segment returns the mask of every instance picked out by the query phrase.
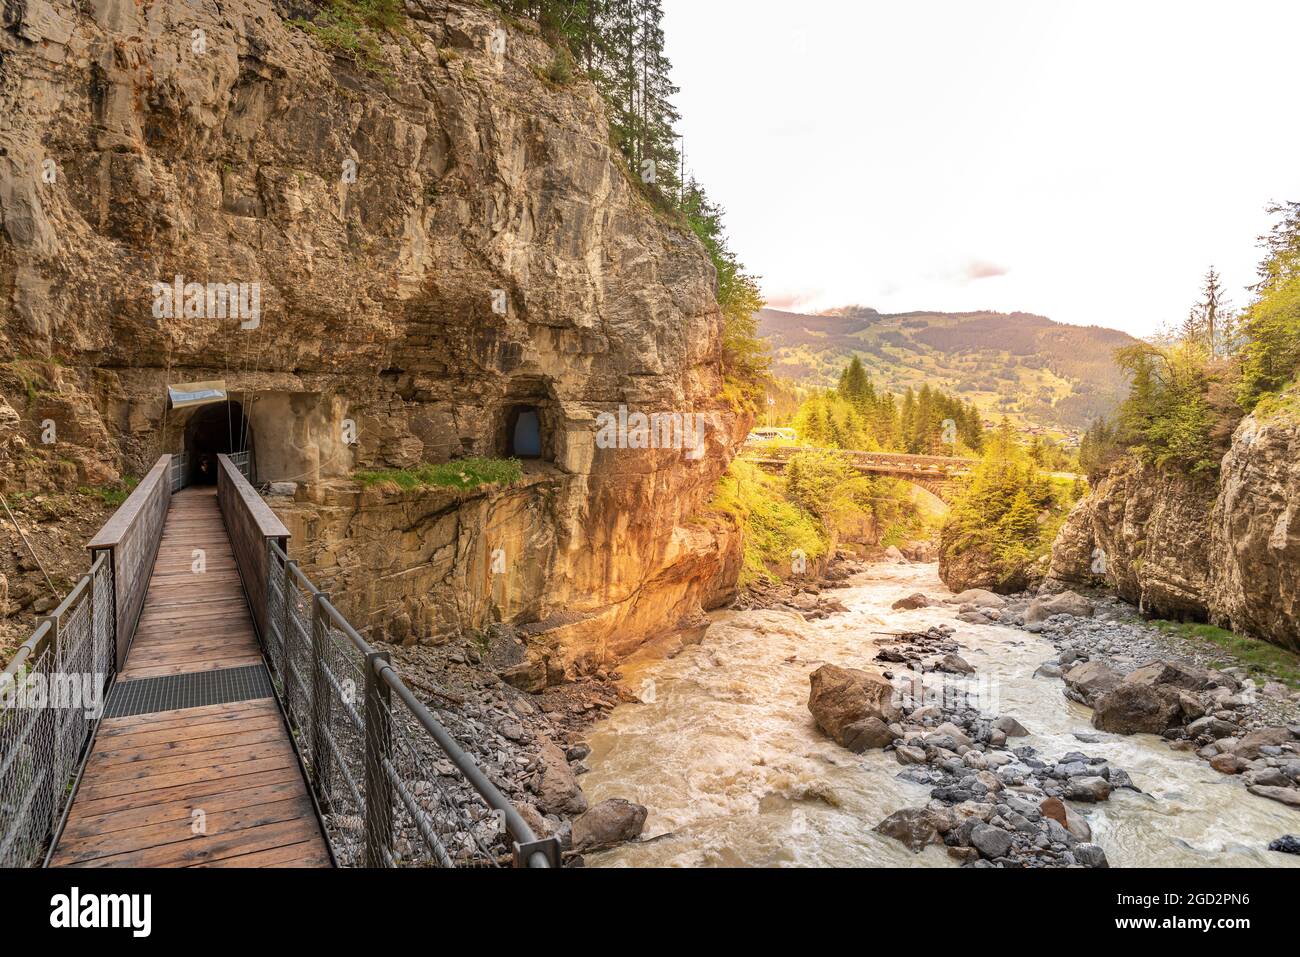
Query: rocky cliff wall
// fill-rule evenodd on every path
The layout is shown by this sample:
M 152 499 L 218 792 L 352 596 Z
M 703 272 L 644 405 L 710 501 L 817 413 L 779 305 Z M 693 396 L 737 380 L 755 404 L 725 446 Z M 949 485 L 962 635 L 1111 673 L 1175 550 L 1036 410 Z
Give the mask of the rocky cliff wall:
M 123 0 L 7 4 L 0 43 L 0 355 L 44 371 L 25 397 L 17 375 L 2 380 L 18 418 L 4 442 L 7 482 L 57 460 L 72 482 L 97 485 L 143 471 L 159 453 L 185 449 L 198 413 L 167 409 L 168 384 L 223 378 L 241 407 L 260 482 L 294 483 L 292 498 L 276 499 L 295 533 L 293 552 L 367 623 L 418 639 L 503 621 L 534 628 L 570 662 L 611 655 L 656 629 L 671 628 L 726 592 L 725 569 L 735 563 L 735 535 L 694 519 L 748 425 L 721 402 L 720 332 L 712 269 L 696 239 L 655 211 L 629 182 L 609 141 L 602 99 L 584 82 L 559 87 L 544 79 L 554 53 L 527 23 L 508 24 L 473 2 L 412 2 L 408 29 L 387 39 L 379 74 L 332 54 L 288 20 L 311 11 L 265 0 L 162 0 L 144 6 Z M 357 468 L 405 468 L 467 455 L 505 455 L 512 416 L 525 407 L 539 412 L 544 459 L 518 488 L 475 493 L 363 491 L 348 479 Z M 598 448 L 595 417 L 620 409 L 702 414 L 706 454 L 695 458 L 677 448 Z M 257 308 L 222 317 L 210 290 L 257 288 Z M 508 588 L 480 566 L 505 541 Z M 186 308 L 168 311 L 167 294 L 179 277 Z M 57 443 L 40 442 L 42 421 L 57 423 Z
M 1262 638 L 1286 647 L 1300 648 L 1300 419 L 1293 414 L 1259 411 L 1241 421 L 1217 477 L 1198 478 L 1125 459 L 1118 463 L 1071 515 L 1054 543 L 1048 581 L 1071 585 L 1105 583 L 1153 616 L 1211 621 L 1236 632 Z M 1296 404 L 1294 394 L 1277 405 L 1283 409 Z
M 1300 405 L 1300 392 L 1294 392 L 1281 403 L 1278 413 L 1257 412 L 1238 425 L 1230 451 L 1223 459 L 1219 494 L 1211 517 L 1209 602 L 1214 622 L 1232 630 L 1262 637 L 1300 652 L 1300 418 L 1295 411 Z

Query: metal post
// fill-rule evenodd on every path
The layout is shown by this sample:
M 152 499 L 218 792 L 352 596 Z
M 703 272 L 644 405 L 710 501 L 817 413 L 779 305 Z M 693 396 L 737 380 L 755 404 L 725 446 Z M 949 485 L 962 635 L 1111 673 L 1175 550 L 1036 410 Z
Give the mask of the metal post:
M 384 766 L 391 759 L 392 736 L 389 686 L 379 676 L 380 665 L 390 663 L 390 656 L 387 652 L 367 654 L 365 665 L 365 828 L 366 832 L 365 863 L 367 867 L 378 868 L 387 867 L 392 848 L 392 792 Z
M 292 625 L 294 620 L 293 609 L 296 602 L 296 588 L 294 571 L 297 562 L 286 558 L 283 571 L 280 659 L 277 663 L 283 685 L 286 712 L 292 717 L 293 713 L 292 702 L 292 677 L 290 667 L 290 636 L 293 630 Z
M 50 698 L 52 687 L 58 683 L 47 680 L 56 676 L 61 666 L 60 659 L 61 647 L 60 620 L 58 614 L 50 616 L 44 616 L 38 620 L 38 627 L 41 622 L 49 622 L 50 628 L 47 658 L 49 665 L 45 668 L 47 683 L 47 694 L 43 706 L 45 722 L 49 730 L 50 747 L 46 786 L 49 795 L 48 820 L 43 821 L 43 833 L 54 827 L 58 818 L 61 794 L 64 781 L 62 773 L 62 732 L 59 710 Z M 39 667 L 39 658 L 33 663 Z
M 318 592 L 313 596 L 312 621 L 312 755 L 318 791 L 323 797 L 328 797 L 330 790 L 330 772 L 331 762 L 326 737 L 330 724 L 332 697 L 328 674 L 327 658 L 330 648 L 330 621 L 325 605 L 328 601 L 328 593 Z

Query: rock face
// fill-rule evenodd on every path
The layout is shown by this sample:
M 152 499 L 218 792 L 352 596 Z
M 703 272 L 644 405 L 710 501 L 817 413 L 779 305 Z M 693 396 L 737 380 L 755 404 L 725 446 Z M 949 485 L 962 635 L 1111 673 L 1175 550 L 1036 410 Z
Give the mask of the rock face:
M 1219 493 L 1211 518 L 1209 602 L 1212 620 L 1229 630 L 1251 634 L 1292 649 L 1300 649 L 1300 430 L 1293 419 L 1274 419 L 1258 414 L 1246 418 L 1238 427 L 1232 445 L 1221 466 Z
M 1154 616 L 1177 618 L 1206 616 L 1207 571 L 1209 566 L 1206 518 L 1214 498 L 1214 482 L 1208 478 L 1197 480 L 1124 458 L 1098 482 L 1093 494 L 1073 510 L 1054 544 L 1049 579 L 1071 585 L 1094 584 L 1098 576 L 1094 569 L 1104 569 L 1105 580 L 1123 597 Z
M 1300 418 L 1294 413 L 1300 394 L 1294 389 L 1273 407 L 1292 411 L 1258 411 L 1241 421 L 1216 478 L 1190 476 L 1123 458 L 1098 483 L 1093 493 L 1072 512 L 1054 543 L 1047 583 L 1055 586 L 1090 585 L 1102 580 L 1146 613 L 1158 617 L 1203 620 L 1295 650 L 1300 648 Z
M 420 640 L 500 622 L 526 627 L 528 650 L 579 671 L 694 617 L 733 587 L 738 541 L 724 522 L 693 522 L 749 424 L 721 401 L 720 324 L 712 266 L 693 234 L 658 217 L 622 172 L 599 95 L 583 80 L 561 87 L 539 79 L 554 54 L 529 21 L 505 21 L 479 3 L 432 0 L 409 6 L 409 24 L 385 39 L 386 79 L 364 71 L 288 22 L 305 11 L 278 0 L 232 0 L 221 5 L 56 2 L 9 5 L 0 35 L 0 355 L 36 357 L 49 381 L 17 414 L 27 452 L 70 464 L 70 483 L 93 485 L 145 471 L 160 453 L 184 450 L 202 411 L 166 408 L 168 383 L 224 378 L 246 421 L 257 481 L 277 483 L 276 499 L 304 570 L 379 637 Z M 407 469 L 469 455 L 506 456 L 520 414 L 537 414 L 542 454 L 519 487 L 470 492 L 360 488 L 348 479 L 356 469 Z M 168 318 L 163 298 L 178 276 L 181 283 L 257 285 L 257 322 L 205 312 Z M 697 413 L 704 455 L 649 439 L 635 415 Z M 628 441 L 597 444 L 597 416 L 623 410 Z M 59 444 L 49 451 L 38 440 L 43 419 L 57 423 Z M 24 391 L 3 372 L 0 389 L 13 404 Z M 499 28 L 508 32 L 503 56 L 487 42 Z M 202 53 L 191 48 L 193 30 L 206 36 Z M 13 481 L 18 452 L 0 477 Z
M 824 664 L 809 676 L 811 686 L 808 707 L 819 727 L 840 745 L 859 752 L 871 747 L 883 747 L 895 737 L 886 726 L 898 718 L 900 711 L 894 702 L 895 690 L 889 681 L 881 676 L 858 670 Z
M 960 592 L 971 589 L 981 589 L 1003 594 L 1008 594 L 1024 590 L 1035 581 L 1035 569 L 1028 565 L 1006 568 L 987 547 L 977 545 L 960 550 L 956 546 L 956 531 L 950 526 L 946 526 L 940 536 L 938 561 L 940 578 L 951 591 Z

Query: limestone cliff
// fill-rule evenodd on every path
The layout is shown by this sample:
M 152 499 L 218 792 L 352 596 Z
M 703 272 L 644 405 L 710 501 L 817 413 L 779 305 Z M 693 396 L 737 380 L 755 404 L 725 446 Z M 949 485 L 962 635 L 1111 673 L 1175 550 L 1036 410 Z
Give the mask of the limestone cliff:
M 1125 598 L 1153 616 L 1212 621 L 1226 628 L 1292 648 L 1300 647 L 1300 463 L 1300 425 L 1295 416 L 1259 411 L 1241 421 L 1217 476 L 1195 477 L 1123 458 L 1098 483 L 1093 493 L 1072 512 L 1055 543 L 1047 581 L 1071 585 L 1097 583 L 1099 576 Z
M 273 499 L 294 533 L 294 554 L 359 623 L 396 638 L 427 638 L 502 621 L 531 630 L 530 660 L 545 659 L 554 677 L 610 658 L 650 634 L 690 620 L 727 590 L 735 543 L 728 529 L 694 519 L 747 427 L 721 400 L 720 323 L 711 264 L 693 235 L 656 212 L 629 181 L 610 143 L 602 99 L 583 81 L 559 87 L 544 78 L 554 53 L 528 22 L 508 24 L 476 3 L 424 0 L 408 5 L 409 28 L 388 38 L 378 74 L 335 56 L 290 22 L 313 8 L 266 0 L 28 1 L 5 5 L 0 55 L 0 354 L 43 370 L 42 384 L 24 398 L 14 375 L 0 380 L 21 421 L 10 428 L 22 447 L 0 465 L 9 484 L 42 461 L 59 460 L 71 483 L 98 484 L 143 471 L 159 453 L 185 449 L 199 413 L 167 409 L 168 384 L 224 378 L 244 417 L 257 480 L 292 494 Z M 539 415 L 543 452 L 517 487 L 466 492 L 363 489 L 349 478 L 359 468 L 402 468 L 469 455 L 503 456 L 520 409 Z M 672 448 L 597 448 L 595 418 L 619 408 L 703 414 L 706 454 L 696 458 Z M 258 317 L 213 318 L 211 284 L 257 284 Z M 168 317 L 159 293 L 174 282 L 207 285 L 209 308 Z M 57 444 L 40 444 L 41 421 L 57 423 Z
M 1231 448 L 1222 463 L 1220 489 L 1211 520 L 1209 602 L 1213 620 L 1224 627 L 1266 639 L 1300 651 L 1300 418 L 1292 411 L 1258 411 L 1238 425 Z M 1297 408 L 1300 392 L 1294 391 L 1279 404 L 1282 410 Z

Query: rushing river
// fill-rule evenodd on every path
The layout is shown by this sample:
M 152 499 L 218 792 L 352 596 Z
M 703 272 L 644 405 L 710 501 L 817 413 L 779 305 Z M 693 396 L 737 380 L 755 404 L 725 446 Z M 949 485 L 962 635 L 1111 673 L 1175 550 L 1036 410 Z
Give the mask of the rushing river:
M 939 622 L 954 625 L 961 652 L 996 692 L 998 713 L 1016 716 L 1031 733 L 1028 742 L 1047 760 L 1075 750 L 1105 758 L 1127 771 L 1144 794 L 1121 790 L 1099 806 L 1079 805 L 1112 866 L 1300 866 L 1300 857 L 1266 851 L 1268 842 L 1286 833 L 1300 834 L 1300 811 L 1248 793 L 1240 780 L 1221 775 L 1191 753 L 1173 751 L 1156 737 L 1103 735 L 1099 743 L 1082 743 L 1074 734 L 1094 735 L 1089 710 L 1063 697 L 1061 680 L 1031 677 L 1036 667 L 1056 655 L 1051 643 L 1018 629 L 958 622 L 954 606 L 892 612 L 893 601 L 915 591 L 946 597 L 933 565 L 876 565 L 833 594 L 851 610 L 814 623 L 783 610 L 718 613 L 703 641 L 676 656 L 623 668 L 627 685 L 651 690 L 649 703 L 621 705 L 591 733 L 591 770 L 581 781 L 591 801 L 620 796 L 648 806 L 647 840 L 589 857 L 596 866 L 957 866 L 941 846 L 915 854 L 871 828 L 898 808 L 925 806 L 929 788 L 897 779 L 900 767 L 891 753 L 851 754 L 818 732 L 807 709 L 810 673 L 823 662 L 874 670 L 874 631 L 922 630 Z

